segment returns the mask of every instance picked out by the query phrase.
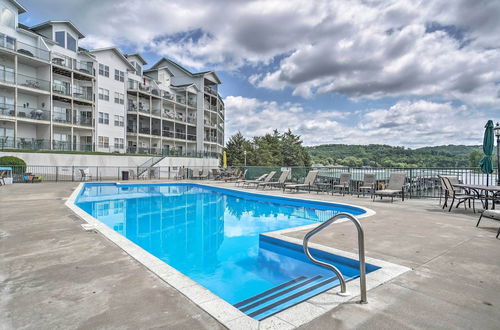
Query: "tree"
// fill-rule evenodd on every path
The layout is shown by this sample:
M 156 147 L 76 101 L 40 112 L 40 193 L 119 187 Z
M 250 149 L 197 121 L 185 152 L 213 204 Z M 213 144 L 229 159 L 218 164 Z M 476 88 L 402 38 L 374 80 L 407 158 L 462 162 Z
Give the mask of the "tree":
M 478 151 L 472 151 L 469 155 L 469 166 L 472 167 L 478 167 L 479 165 L 479 163 L 483 156 L 483 153 L 482 153 Z
M 252 144 L 240 133 L 242 132 L 238 132 L 231 137 L 227 143 L 225 148 L 227 159 L 228 165 L 235 166 L 240 166 L 244 165 L 245 158 L 244 151 L 247 151 L 247 159 L 252 156 L 248 154 L 252 151 Z
M 268 133 L 263 136 L 256 136 L 249 140 L 244 138 L 240 131 L 230 138 L 225 149 L 229 166 L 242 166 L 244 163 L 244 151 L 247 150 L 247 165 L 252 166 L 311 166 L 311 158 L 305 147 L 302 145 L 302 141 L 298 135 L 294 135 L 290 130 L 282 134 L 278 130 L 274 130 L 272 133 Z

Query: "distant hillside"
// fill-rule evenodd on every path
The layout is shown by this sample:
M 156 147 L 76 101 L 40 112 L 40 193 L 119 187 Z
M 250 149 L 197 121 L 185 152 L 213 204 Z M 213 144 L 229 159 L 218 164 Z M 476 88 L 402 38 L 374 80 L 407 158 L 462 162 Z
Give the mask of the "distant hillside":
M 482 156 L 482 146 L 448 145 L 412 149 L 401 147 L 395 147 L 387 145 L 354 145 L 332 144 L 309 147 L 306 148 L 310 155 L 313 163 L 328 165 L 362 166 L 383 167 L 467 167 L 473 164 L 478 164 L 479 160 Z

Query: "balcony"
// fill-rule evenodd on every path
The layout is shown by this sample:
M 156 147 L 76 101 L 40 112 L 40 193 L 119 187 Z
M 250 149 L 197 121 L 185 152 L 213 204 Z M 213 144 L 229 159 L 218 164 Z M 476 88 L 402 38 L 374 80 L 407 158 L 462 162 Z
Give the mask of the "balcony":
M 165 130 L 165 128 L 162 132 L 162 136 L 165 137 L 174 138 L 174 133 L 169 130 Z
M 127 111 L 131 111 L 136 112 L 137 110 L 137 106 L 136 102 L 129 100 L 127 100 Z
M 13 104 L 0 103 L 0 115 L 5 116 L 15 116 L 15 108 Z
M 7 68 L 3 69 L 0 69 L 0 81 L 12 84 L 16 83 L 15 82 L 15 72 L 13 68 Z
M 128 90 L 137 91 L 139 88 L 139 83 L 137 81 L 131 80 L 129 79 L 127 84 L 127 88 Z
M 187 122 L 192 124 L 196 124 L 196 118 L 195 114 L 193 117 L 193 115 L 189 115 L 187 118 Z
M 150 128 L 148 127 L 140 127 L 139 129 L 139 133 L 144 134 L 150 135 Z
M 52 86 L 53 93 L 66 96 L 71 96 L 71 87 L 69 83 L 64 83 L 54 82 Z
M 16 41 L 16 49 L 17 53 L 27 56 L 36 58 L 48 62 L 50 58 L 50 52 L 47 50 L 43 49 L 18 41 Z
M 204 89 L 205 92 L 213 95 L 217 96 L 217 90 L 214 88 L 207 86 L 205 86 Z
M 196 135 L 191 134 L 187 134 L 187 140 L 192 141 L 196 141 Z
M 90 61 L 80 61 L 65 55 L 53 52 L 51 61 L 54 65 L 65 68 L 70 69 L 86 74 L 94 76 L 94 69 L 93 67 L 94 63 Z
M 49 121 L 50 119 L 50 111 L 41 109 L 39 108 L 33 108 L 21 106 L 17 106 L 17 117 L 21 119 L 22 118 L 36 120 L 40 120 Z
M 68 109 L 54 106 L 53 110 L 53 114 L 52 117 L 54 122 L 57 123 L 71 124 L 72 122 L 71 113 L 71 109 Z
M 74 124 L 77 125 L 89 127 L 92 127 L 93 123 L 93 121 L 91 117 L 77 116 L 75 119 Z
M 89 75 L 94 75 L 93 68 L 93 62 L 79 61 L 77 59 L 75 70 Z
M 48 62 L 50 58 L 50 53 L 48 50 L 44 49 L 18 41 L 14 38 L 0 33 L 0 48 L 6 49 L 8 50 L 15 51 L 19 54 L 26 56 L 31 57 Z
M 182 96 L 177 95 L 176 98 L 176 102 L 182 104 L 186 104 L 186 98 Z
M 143 92 L 149 93 L 151 91 L 151 87 L 143 84 L 141 83 L 139 83 L 139 90 Z
M 133 134 L 137 133 L 136 123 L 133 123 L 133 126 L 127 126 L 127 133 L 135 133 Z
M 186 140 L 186 133 L 184 132 L 176 132 L 175 134 L 175 138 L 184 140 L 185 138 Z
M 28 87 L 26 88 L 36 89 L 49 92 L 50 88 L 50 83 L 48 80 L 40 79 L 39 78 L 23 74 L 18 73 L 17 76 L 17 83 L 19 86 Z
M 50 148 L 50 140 L 41 139 L 33 138 L 25 138 L 21 137 L 15 140 L 14 147 L 19 149 L 32 150 L 49 150 Z
M 93 101 L 93 94 L 91 90 L 91 88 L 80 86 L 75 85 L 74 87 L 73 85 L 73 91 L 72 95 L 73 97 L 89 101 Z

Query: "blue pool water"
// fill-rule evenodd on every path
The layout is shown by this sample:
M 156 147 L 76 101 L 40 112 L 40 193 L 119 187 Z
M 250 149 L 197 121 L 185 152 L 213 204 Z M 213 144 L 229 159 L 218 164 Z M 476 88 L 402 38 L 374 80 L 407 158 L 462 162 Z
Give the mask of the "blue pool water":
M 261 319 L 338 284 L 331 271 L 310 263 L 299 246 L 279 241 L 259 235 L 266 232 L 322 222 L 339 212 L 348 212 L 355 215 L 365 213 L 363 209 L 350 206 L 260 195 L 193 184 L 122 185 L 108 184 L 85 184 L 76 201 L 77 206 L 152 254 L 256 319 Z M 357 261 L 314 251 L 316 257 L 334 262 L 348 280 L 359 275 Z M 367 265 L 368 272 L 378 268 L 372 265 Z

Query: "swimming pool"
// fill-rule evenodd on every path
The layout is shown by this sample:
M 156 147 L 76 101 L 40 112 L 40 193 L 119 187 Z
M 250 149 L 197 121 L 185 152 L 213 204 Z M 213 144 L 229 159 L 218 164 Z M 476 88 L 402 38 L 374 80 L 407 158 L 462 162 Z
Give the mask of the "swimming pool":
M 115 231 L 217 295 L 254 319 L 260 320 L 337 285 L 338 281 L 330 271 L 309 262 L 299 246 L 261 235 L 263 233 L 294 227 L 319 223 L 328 219 L 340 211 L 358 215 L 365 213 L 364 209 L 353 206 L 261 195 L 194 184 L 154 184 L 140 185 L 106 184 L 85 184 L 75 200 L 77 206 Z M 359 274 L 357 261 L 314 250 L 313 254 L 320 259 L 332 261 L 341 271 L 347 280 L 356 278 Z M 367 263 L 367 273 L 380 268 Z

